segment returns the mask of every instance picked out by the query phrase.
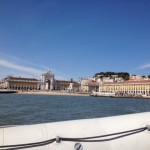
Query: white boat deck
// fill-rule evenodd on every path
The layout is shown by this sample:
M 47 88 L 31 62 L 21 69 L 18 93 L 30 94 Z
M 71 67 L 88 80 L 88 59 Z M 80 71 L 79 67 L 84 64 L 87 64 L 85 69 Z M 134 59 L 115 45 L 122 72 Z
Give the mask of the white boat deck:
M 140 128 L 146 127 L 146 125 L 150 125 L 150 112 L 146 113 L 143 113 L 127 115 L 118 116 L 93 119 L 77 120 L 51 123 L 47 123 L 34 125 L 28 125 L 9 127 L 3 128 L 2 126 L 0 129 L 0 146 L 9 145 L 30 143 L 39 142 L 55 138 L 58 136 L 68 138 L 80 138 L 87 137 L 96 136 L 114 133 L 135 129 Z M 39 147 L 27 148 L 27 150 L 74 150 L 76 145 L 78 150 L 107 150 L 150 150 L 150 131 L 144 129 L 144 131 L 134 134 L 120 138 L 108 141 L 100 142 L 76 142 L 62 141 L 58 144 L 56 141 L 50 144 L 41 146 Z M 98 138 L 99 139 L 113 138 L 115 136 L 110 136 L 112 137 Z

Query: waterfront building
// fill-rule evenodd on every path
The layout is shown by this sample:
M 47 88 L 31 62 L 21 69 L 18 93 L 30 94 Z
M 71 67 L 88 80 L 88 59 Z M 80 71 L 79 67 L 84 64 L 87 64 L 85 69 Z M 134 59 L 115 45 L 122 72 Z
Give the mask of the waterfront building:
M 89 91 L 88 82 L 89 80 L 86 78 L 81 78 L 80 82 L 80 86 L 81 92 L 88 92 Z
M 99 82 L 101 82 L 101 80 L 97 80 L 96 78 L 81 78 L 80 82 L 80 86 L 81 92 L 89 92 L 87 93 L 91 92 L 95 91 L 93 92 L 98 92 L 99 86 Z
M 103 83 L 99 84 L 99 92 L 102 93 L 112 93 L 119 94 L 117 93 L 124 95 L 124 94 L 139 95 L 148 95 L 146 96 L 150 95 L 150 80 L 127 80 L 129 81 L 119 82 L 115 82 Z
M 38 88 L 38 89 L 43 90 L 54 90 L 55 81 L 54 76 L 54 74 L 49 70 L 41 74 L 41 77 L 39 81 Z
M 0 89 L 3 89 L 3 83 L 4 82 L 0 81 Z
M 91 92 L 89 93 L 94 92 L 98 92 L 99 88 L 99 83 L 98 83 L 95 81 L 89 81 L 88 84 L 88 92 Z
M 55 90 L 64 91 L 66 91 L 71 92 L 71 91 L 75 92 L 79 91 L 79 83 L 75 81 L 70 81 L 72 80 L 68 81 L 70 80 L 65 81 L 67 80 L 56 80 L 55 83 Z
M 23 90 L 32 90 L 37 89 L 38 81 L 37 79 L 33 78 L 26 78 L 18 77 L 8 76 L 1 81 L 1 85 L 0 87 L 4 89 L 8 89 Z

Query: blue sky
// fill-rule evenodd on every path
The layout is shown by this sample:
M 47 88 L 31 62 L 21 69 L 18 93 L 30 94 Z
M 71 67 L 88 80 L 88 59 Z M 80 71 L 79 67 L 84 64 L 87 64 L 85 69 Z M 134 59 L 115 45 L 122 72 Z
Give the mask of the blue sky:
M 103 71 L 128 72 L 132 74 L 138 74 L 145 75 L 150 74 L 150 0 L 73 0 L 1 0 L 0 3 L 0 79 L 7 75 L 24 76 L 39 78 L 41 72 L 45 70 L 50 69 L 55 74 L 57 79 L 68 79 L 72 78 L 77 80 L 81 77 L 92 77 L 95 73 Z

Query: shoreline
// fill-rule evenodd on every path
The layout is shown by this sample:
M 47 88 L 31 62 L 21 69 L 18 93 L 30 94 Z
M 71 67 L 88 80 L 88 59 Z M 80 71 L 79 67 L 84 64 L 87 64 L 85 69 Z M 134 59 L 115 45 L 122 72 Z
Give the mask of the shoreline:
M 149 97 L 138 97 L 134 96 L 136 97 L 128 96 L 114 96 L 108 95 L 110 96 L 102 95 L 94 94 L 80 93 L 72 93 L 60 91 L 17 91 L 13 92 L 10 92 L 16 94 L 20 94 L 24 95 L 22 94 L 35 95 L 49 95 L 64 96 L 86 96 L 97 97 L 101 97 L 116 98 L 129 98 L 144 99 L 150 99 L 150 95 Z M 4 93 L 3 91 L 2 93 Z M 7 93 L 6 91 L 5 93 Z
M 19 91 L 15 94 L 22 94 L 37 95 L 51 95 L 66 96 L 89 96 L 89 94 L 84 94 L 76 93 L 72 93 L 57 91 Z
M 102 96 L 98 95 L 91 95 L 89 96 L 96 97 L 102 97 L 115 98 L 125 98 L 138 99 L 150 99 L 150 97 L 139 97 L 125 96 L 108 96 L 100 95 Z

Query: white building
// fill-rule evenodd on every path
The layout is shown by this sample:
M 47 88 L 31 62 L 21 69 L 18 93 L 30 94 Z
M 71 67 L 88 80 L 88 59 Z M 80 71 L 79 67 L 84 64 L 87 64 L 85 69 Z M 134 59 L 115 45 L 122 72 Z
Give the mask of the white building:
M 117 77 L 113 80 L 115 80 L 115 82 L 124 82 L 125 80 L 121 77 Z
M 114 82 L 114 79 L 112 79 L 109 77 L 103 77 L 102 80 L 104 82 Z
M 39 81 L 39 89 L 44 90 L 54 90 L 54 82 L 55 82 L 54 78 L 54 74 L 51 72 L 50 71 L 50 70 L 47 71 L 41 74 L 41 77 Z
M 149 80 L 148 76 L 140 75 L 130 75 L 130 80 Z

